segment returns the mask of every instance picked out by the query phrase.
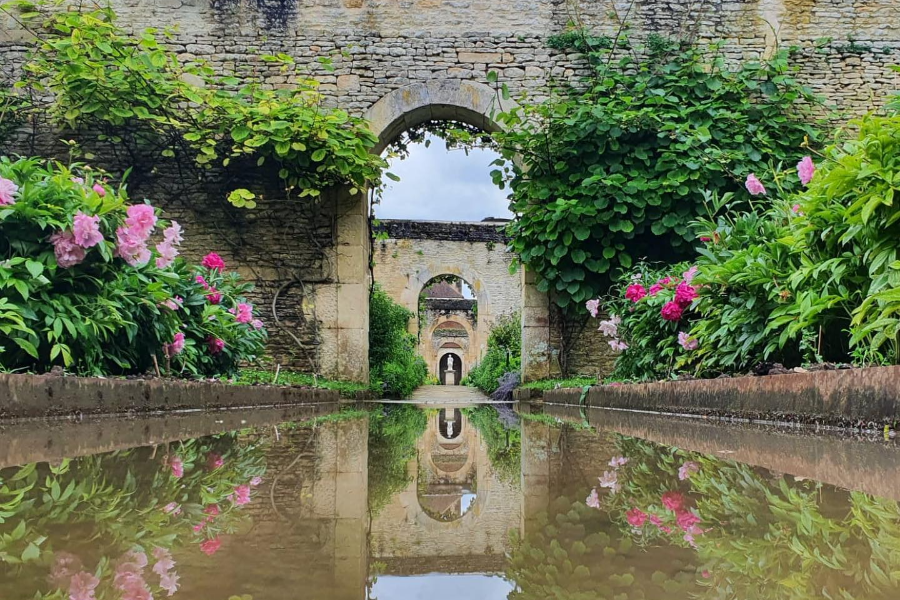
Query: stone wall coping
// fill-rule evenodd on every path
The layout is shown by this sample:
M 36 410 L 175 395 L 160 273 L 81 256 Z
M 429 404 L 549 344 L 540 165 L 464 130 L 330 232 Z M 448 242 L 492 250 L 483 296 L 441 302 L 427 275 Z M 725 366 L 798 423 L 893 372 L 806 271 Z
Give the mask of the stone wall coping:
M 337 391 L 310 388 L 279 386 L 242 386 L 211 382 L 200 382 L 166 379 L 115 379 L 46 375 L 0 374 L 0 419 L 58 417 L 92 414 L 142 413 L 159 411 L 204 410 L 229 408 L 266 407 L 339 402 L 340 397 Z
M 798 373 L 757 377 L 753 376 L 634 384 L 615 386 L 607 385 L 591 387 L 583 401 L 587 407 L 745 418 L 751 420 L 796 422 L 852 426 L 863 424 L 875 426 L 900 420 L 900 366 L 891 366 Z M 544 404 L 579 405 L 582 391 L 579 387 L 544 391 L 542 395 Z M 528 401 L 538 398 L 533 390 L 516 390 L 516 401 Z
M 489 221 L 483 222 L 420 221 L 410 220 L 380 220 L 378 226 L 373 229 L 377 233 L 382 232 L 386 233 L 389 239 L 422 239 L 443 241 L 478 242 L 490 242 L 506 244 L 509 240 L 505 233 L 506 222 Z

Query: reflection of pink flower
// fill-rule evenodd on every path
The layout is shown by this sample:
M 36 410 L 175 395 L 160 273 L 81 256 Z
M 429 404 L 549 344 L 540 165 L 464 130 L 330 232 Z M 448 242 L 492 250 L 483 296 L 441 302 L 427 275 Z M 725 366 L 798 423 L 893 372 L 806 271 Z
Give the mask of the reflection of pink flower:
M 208 253 L 202 260 L 201 265 L 206 268 L 211 269 L 217 269 L 221 271 L 225 269 L 226 266 L 222 258 L 216 253 Z
M 626 465 L 630 460 L 626 457 L 622 456 L 612 457 L 609 462 L 609 466 L 616 468 Z
M 626 513 L 626 519 L 628 523 L 634 527 L 642 527 L 647 518 L 647 514 L 637 508 L 633 508 Z
M 153 551 L 153 555 L 156 560 L 152 570 L 155 573 L 161 577 L 175 567 L 175 562 L 169 550 L 161 547 L 155 547 Z
M 604 471 L 603 475 L 599 478 L 600 486 L 603 488 L 608 488 L 614 494 L 618 492 L 620 488 L 620 484 L 618 482 L 618 475 L 616 471 Z
M 195 533 L 198 533 L 202 531 L 206 525 L 206 521 L 203 521 L 193 526 L 192 529 Z
M 700 467 L 699 463 L 692 461 L 686 461 L 679 469 L 678 476 L 681 481 L 688 479 L 691 475 L 700 471 Z
M 765 187 L 755 174 L 751 173 L 747 178 L 745 184 L 746 188 L 750 194 L 755 196 L 760 195 L 765 195 L 766 191 Z
M 211 504 L 206 507 L 203 512 L 210 517 L 214 517 L 220 515 L 220 507 L 216 504 Z
M 82 571 L 71 577 L 69 591 L 69 596 L 70 600 L 94 600 L 95 596 L 95 591 L 100 582 L 98 578 L 92 574 L 84 571 Z
M 596 318 L 598 313 L 600 301 L 599 299 L 593 299 L 587 301 L 585 305 L 592 317 Z
M 207 457 L 207 466 L 209 470 L 216 470 L 224 465 L 224 460 L 220 454 L 210 452 Z
M 699 524 L 701 520 L 700 518 L 689 511 L 678 511 L 676 514 L 676 521 L 679 527 L 684 531 L 692 533 L 698 533 L 698 531 L 694 529 L 695 525 Z
M 672 511 L 678 511 L 684 504 L 684 497 L 680 492 L 674 491 L 668 491 L 662 495 L 661 499 L 663 506 Z
M 650 516 L 649 514 L 649 519 L 650 523 L 658 527 L 662 524 L 662 520 L 656 515 L 651 514 Z
M 261 484 L 262 482 L 263 481 L 261 477 L 257 476 L 255 476 L 250 480 L 250 484 L 253 488 Z
M 593 488 L 591 493 L 586 499 L 586 506 L 593 508 L 600 508 L 599 495 L 597 489 Z
M 178 587 L 179 576 L 173 572 L 164 573 L 160 578 L 160 588 L 166 591 L 168 597 L 173 595 L 177 592 L 179 585 Z
M 702 577 L 707 579 L 711 577 L 710 571 L 706 570 L 703 570 L 701 574 Z
M 200 550 L 209 556 L 211 556 L 217 552 L 221 546 L 222 541 L 218 537 L 206 541 L 200 544 Z
M 179 515 L 182 511 L 182 510 L 179 504 L 175 502 L 171 502 L 164 507 L 163 506 L 163 511 L 168 514 L 175 516 Z
M 237 505 L 242 505 L 246 504 L 250 502 L 250 485 L 239 485 L 234 490 L 234 503 Z
M 661 308 L 661 315 L 663 319 L 674 322 L 680 320 L 683 313 L 683 307 L 674 301 L 669 301 Z
M 74 574 L 82 570 L 83 566 L 81 560 L 73 554 L 66 552 L 58 552 L 54 554 L 55 562 L 50 574 L 49 578 L 52 584 L 60 588 L 64 587 Z
M 181 458 L 176 456 L 171 459 L 169 463 L 172 475 L 177 478 L 181 478 L 184 472 L 183 467 L 183 462 Z
M 639 284 L 632 284 L 627 287 L 625 295 L 625 298 L 633 302 L 637 302 L 647 295 L 646 290 L 643 285 Z
M 99 216 L 90 216 L 78 211 L 74 217 L 73 233 L 75 242 L 80 246 L 85 249 L 93 247 L 102 242 L 104 238 L 99 228 L 100 220 Z

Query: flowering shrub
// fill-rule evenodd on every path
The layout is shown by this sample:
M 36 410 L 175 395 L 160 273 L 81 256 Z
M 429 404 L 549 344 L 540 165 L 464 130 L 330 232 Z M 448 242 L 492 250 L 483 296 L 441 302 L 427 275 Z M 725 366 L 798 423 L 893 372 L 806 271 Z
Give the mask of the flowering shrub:
M 69 167 L 36 159 L 0 159 L 0 334 L 0 366 L 7 369 L 45 370 L 59 364 L 80 373 L 97 374 L 142 373 L 153 367 L 154 361 L 164 370 L 200 376 L 232 372 L 240 361 L 251 360 L 262 351 L 267 333 L 243 296 L 251 287 L 241 284 L 236 275 L 223 273 L 224 263 L 216 263 L 213 268 L 193 267 L 178 256 L 183 237 L 179 224 L 162 220 L 150 204 L 129 202 L 124 189 L 114 189 L 99 173 L 81 165 Z

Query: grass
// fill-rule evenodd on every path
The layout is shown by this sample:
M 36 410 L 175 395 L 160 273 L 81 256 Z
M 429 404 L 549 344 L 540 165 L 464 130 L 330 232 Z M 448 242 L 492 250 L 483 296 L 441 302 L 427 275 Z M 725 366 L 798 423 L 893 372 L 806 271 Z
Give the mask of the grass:
M 353 398 L 357 393 L 366 392 L 375 392 L 368 385 L 359 383 L 327 379 L 309 374 L 281 370 L 276 385 L 296 385 L 337 391 L 342 397 Z M 241 369 L 232 382 L 236 385 L 273 384 L 275 377 L 274 371 L 258 369 Z
M 520 388 L 525 389 L 533 389 L 545 391 L 560 388 L 581 388 L 587 385 L 600 385 L 595 377 L 574 377 L 570 378 L 547 379 L 530 382 L 521 385 Z

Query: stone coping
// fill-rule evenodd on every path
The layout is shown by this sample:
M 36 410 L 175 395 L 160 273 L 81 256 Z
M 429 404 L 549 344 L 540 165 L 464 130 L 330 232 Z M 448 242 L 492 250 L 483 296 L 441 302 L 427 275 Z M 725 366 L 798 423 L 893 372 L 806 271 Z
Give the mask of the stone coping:
M 857 426 L 861 424 L 878 427 L 884 424 L 900 421 L 900 366 L 892 366 L 799 373 L 757 377 L 751 376 L 730 378 L 598 386 L 591 387 L 584 400 L 584 405 L 590 407 L 734 417 L 749 419 L 826 424 L 841 426 Z M 579 406 L 582 390 L 577 388 L 544 391 L 543 403 Z M 532 390 L 516 390 L 515 399 L 520 402 L 533 401 L 540 396 Z
M 167 379 L 114 379 L 45 375 L 0 374 L 0 419 L 20 418 L 67 417 L 88 414 L 142 413 L 163 411 L 228 409 L 252 407 L 268 407 L 320 403 L 336 403 L 341 400 L 337 391 L 311 388 L 271 386 L 241 386 L 212 382 L 197 382 Z

